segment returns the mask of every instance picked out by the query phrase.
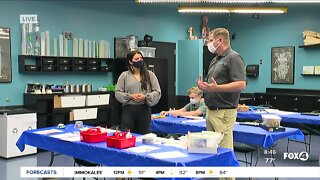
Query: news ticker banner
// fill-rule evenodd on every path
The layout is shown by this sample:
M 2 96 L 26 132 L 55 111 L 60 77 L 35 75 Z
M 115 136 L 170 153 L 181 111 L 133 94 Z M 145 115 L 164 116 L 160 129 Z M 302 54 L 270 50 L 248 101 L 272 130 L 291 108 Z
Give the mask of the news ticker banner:
M 142 177 L 165 178 L 170 178 L 174 177 L 181 178 L 199 178 L 222 177 L 259 177 L 263 178 L 276 177 L 292 177 L 299 178 L 303 177 L 316 178 L 320 178 L 320 167 L 21 167 L 21 177 L 26 178 L 51 178 L 53 177 L 57 178 L 78 177 L 107 177 L 111 178 L 122 177 Z

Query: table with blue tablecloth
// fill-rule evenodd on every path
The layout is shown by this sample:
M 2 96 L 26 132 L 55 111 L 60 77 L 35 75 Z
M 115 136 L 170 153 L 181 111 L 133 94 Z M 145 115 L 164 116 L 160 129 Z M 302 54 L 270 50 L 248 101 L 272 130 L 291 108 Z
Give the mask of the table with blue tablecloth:
M 39 131 L 54 129 L 58 129 L 55 127 L 44 128 L 24 131 L 20 138 L 18 140 L 16 144 L 22 152 L 27 144 L 36 147 L 53 152 L 59 153 L 89 161 L 107 166 L 173 166 L 171 167 L 180 166 L 240 166 L 233 151 L 225 148 L 218 148 L 218 154 L 188 154 L 186 149 L 157 144 L 151 145 L 160 148 L 149 152 L 137 153 L 123 149 L 119 149 L 108 147 L 105 142 L 97 143 L 89 143 L 78 141 L 74 141 L 72 142 L 59 139 L 60 138 L 51 137 L 52 134 L 40 134 L 36 132 Z M 150 155 L 151 153 L 166 152 L 170 151 L 178 151 L 187 155 L 187 157 L 171 158 L 164 158 L 162 159 L 156 158 Z M 74 125 L 67 125 L 65 129 L 60 133 L 77 133 L 80 131 L 74 128 Z M 135 146 L 141 146 L 142 142 L 137 142 Z
M 259 147 L 268 148 L 275 144 L 276 141 L 282 138 L 291 138 L 296 140 L 303 141 L 304 139 L 304 135 L 299 129 L 286 127 L 284 132 L 270 132 L 258 127 L 244 125 L 236 124 L 235 123 L 233 131 L 234 141 L 237 142 L 249 144 L 254 145 Z M 198 132 L 206 130 L 205 120 L 191 120 L 186 118 L 178 117 L 172 117 L 168 116 L 164 118 L 153 119 L 151 125 L 151 131 L 156 132 L 172 134 L 175 133 L 182 134 L 186 134 L 188 131 L 193 132 Z
M 253 121 L 254 120 L 261 120 L 262 118 L 261 114 L 273 114 L 278 116 L 281 117 L 281 123 L 285 124 L 287 126 L 299 128 L 299 129 L 307 131 L 308 133 L 320 135 L 320 116 L 318 115 L 307 115 L 303 113 L 279 111 L 279 112 L 275 111 L 271 113 L 263 109 L 259 109 L 255 110 L 250 109 L 250 111 L 244 112 L 238 112 L 236 117 L 240 120 L 245 120 L 245 121 L 249 120 Z
M 252 111 L 242 112 L 238 112 L 237 114 L 237 118 L 241 119 L 254 120 L 258 120 L 262 119 L 261 115 L 264 114 L 274 114 L 281 117 L 281 122 L 291 123 L 300 124 L 316 125 L 320 125 L 320 116 L 305 115 L 300 113 L 282 113 L 280 110 L 279 113 L 269 113 L 263 110 L 254 110 Z

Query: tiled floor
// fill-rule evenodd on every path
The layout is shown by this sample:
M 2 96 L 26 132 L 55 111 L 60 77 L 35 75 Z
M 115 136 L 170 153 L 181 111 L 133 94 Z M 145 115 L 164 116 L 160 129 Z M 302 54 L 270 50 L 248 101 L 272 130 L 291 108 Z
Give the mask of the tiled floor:
M 23 157 L 10 159 L 8 160 L 0 158 L 0 180 L 20 180 L 20 167 L 27 166 L 46 166 L 49 164 L 50 156 L 50 152 L 41 152 L 36 155 L 27 156 Z M 320 136 L 312 136 L 312 141 L 310 159 L 315 161 L 286 160 L 283 159 L 283 152 L 286 152 L 287 139 L 282 139 L 277 142 L 277 145 L 272 149 L 276 151 L 277 155 L 275 158 L 275 162 L 276 166 L 320 166 L 319 162 L 320 148 Z M 63 155 L 57 155 L 55 159 L 53 166 L 73 166 L 73 158 Z M 290 142 L 289 152 L 298 152 L 305 151 L 305 145 L 295 142 Z M 260 149 L 259 156 L 257 166 L 272 166 L 272 164 L 266 162 L 264 151 Z M 243 153 L 236 152 L 238 159 L 244 159 Z M 257 180 L 270 180 L 275 178 L 251 178 Z M 314 180 L 320 178 L 308 178 L 308 180 Z M 278 178 L 281 180 L 286 180 L 290 178 Z M 256 153 L 254 153 L 254 162 L 256 157 Z M 245 166 L 246 165 L 240 162 L 241 166 Z M 236 178 L 242 180 L 247 178 Z M 298 178 L 299 180 L 303 180 L 302 178 Z M 81 178 L 75 178 L 78 179 L 83 179 Z M 91 178 L 85 178 L 88 179 L 93 179 Z

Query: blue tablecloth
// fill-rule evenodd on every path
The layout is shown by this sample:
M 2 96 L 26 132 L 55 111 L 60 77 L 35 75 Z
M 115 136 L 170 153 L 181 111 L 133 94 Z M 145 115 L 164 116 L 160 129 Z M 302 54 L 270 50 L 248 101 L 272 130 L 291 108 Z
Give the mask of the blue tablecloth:
M 158 145 L 151 145 L 161 148 L 159 149 L 144 153 L 136 153 L 122 149 L 111 148 L 107 147 L 105 142 L 97 143 L 87 143 L 79 141 L 73 142 L 64 141 L 57 138 L 51 137 L 49 135 L 37 134 L 36 131 L 56 128 L 54 127 L 45 128 L 25 131 L 24 131 L 16 144 L 21 151 L 23 151 L 26 144 L 53 152 L 56 152 L 70 156 L 108 166 L 240 166 L 233 151 L 229 149 L 223 148 L 218 148 L 218 154 L 187 154 L 186 149 L 182 149 L 170 146 Z M 148 155 L 151 153 L 166 152 L 169 151 L 179 151 L 188 155 L 187 157 L 178 158 L 158 159 Z M 74 125 L 69 125 L 65 128 L 63 133 L 70 132 L 76 132 L 79 130 L 74 129 Z M 136 146 L 142 145 L 141 143 L 137 142 Z
M 304 141 L 304 135 L 299 129 L 286 127 L 286 132 L 270 132 L 258 127 L 235 124 L 233 131 L 234 141 L 237 142 L 245 143 L 258 146 L 260 147 L 267 148 L 273 145 L 279 139 L 288 137 L 297 140 Z M 167 117 L 165 118 L 152 120 L 151 127 L 151 131 L 156 132 L 166 133 L 173 134 L 171 133 L 186 134 L 188 131 L 193 132 L 197 132 L 202 131 L 206 129 L 205 121 L 198 122 L 196 119 L 194 122 L 185 118 Z
M 302 113 L 286 114 L 280 114 L 272 113 L 279 116 L 282 118 L 281 121 L 282 122 L 283 122 L 299 124 L 320 125 L 320 116 L 302 115 L 300 114 Z M 261 114 L 266 114 L 267 112 L 260 111 L 258 110 L 258 111 L 237 112 L 237 118 L 243 119 L 247 119 L 256 120 L 262 119 Z

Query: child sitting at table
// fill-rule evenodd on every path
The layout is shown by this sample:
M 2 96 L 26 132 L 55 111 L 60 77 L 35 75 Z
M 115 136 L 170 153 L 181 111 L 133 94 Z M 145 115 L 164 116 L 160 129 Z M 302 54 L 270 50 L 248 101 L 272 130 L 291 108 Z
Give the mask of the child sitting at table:
M 205 117 L 206 111 L 206 107 L 204 101 L 202 97 L 202 91 L 197 87 L 191 87 L 188 91 L 188 95 L 191 101 L 182 108 L 177 110 L 162 111 L 161 114 L 165 115 L 178 116 L 201 116 Z

